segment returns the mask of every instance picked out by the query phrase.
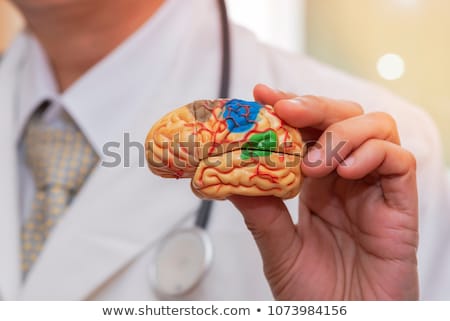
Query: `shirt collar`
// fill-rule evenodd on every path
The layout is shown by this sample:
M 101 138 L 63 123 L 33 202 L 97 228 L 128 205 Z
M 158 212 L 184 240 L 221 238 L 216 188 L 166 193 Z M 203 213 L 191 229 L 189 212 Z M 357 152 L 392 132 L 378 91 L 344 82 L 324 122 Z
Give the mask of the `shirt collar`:
M 37 108 L 46 100 L 50 100 L 56 102 L 59 98 L 56 82 L 53 76 L 46 56 L 42 48 L 37 40 L 32 36 L 26 33 L 27 43 L 27 51 L 20 77 L 20 81 L 19 94 L 17 99 L 18 107 L 17 119 L 18 123 L 17 140 L 19 140 L 28 120 Z
M 70 114 L 100 156 L 104 144 L 110 141 L 121 141 L 131 121 L 135 120 L 138 109 L 142 107 L 143 101 L 151 101 L 151 97 L 163 88 L 165 78 L 172 68 L 177 56 L 177 47 L 182 42 L 184 24 L 189 22 L 191 9 L 187 1 L 166 0 L 159 10 L 146 23 L 99 63 L 93 67 L 62 94 L 58 93 L 54 77 L 44 52 L 35 38 L 29 34 L 30 49 L 26 54 L 23 75 L 19 91 L 19 109 L 18 116 L 19 132 L 19 138 L 29 118 L 43 100 L 48 99 L 58 102 Z

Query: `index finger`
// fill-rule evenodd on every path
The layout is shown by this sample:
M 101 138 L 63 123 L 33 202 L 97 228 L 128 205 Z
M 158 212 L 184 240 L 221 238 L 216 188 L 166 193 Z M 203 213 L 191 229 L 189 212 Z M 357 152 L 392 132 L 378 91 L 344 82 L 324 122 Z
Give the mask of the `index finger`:
M 290 125 L 297 128 L 307 128 L 307 127 L 324 130 L 332 124 L 343 120 L 363 114 L 363 110 L 361 106 L 354 102 L 342 100 L 337 100 L 323 97 L 308 95 L 302 96 L 273 89 L 265 85 L 259 84 L 254 87 L 254 96 L 257 101 L 274 106 L 277 115 Z
M 363 115 L 363 108 L 358 104 L 350 101 L 338 100 L 323 97 L 307 95 L 291 99 L 284 99 L 277 102 L 274 106 L 275 111 L 278 116 L 291 126 L 298 128 L 304 128 L 308 127 L 317 129 L 324 130 L 333 124 L 356 116 Z

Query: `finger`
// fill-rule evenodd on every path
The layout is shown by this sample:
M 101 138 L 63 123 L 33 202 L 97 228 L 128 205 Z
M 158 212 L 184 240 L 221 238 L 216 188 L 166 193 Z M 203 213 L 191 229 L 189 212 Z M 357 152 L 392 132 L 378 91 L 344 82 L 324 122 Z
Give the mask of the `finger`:
M 298 95 L 291 93 L 284 92 L 280 90 L 274 89 L 266 85 L 262 84 L 259 84 L 254 87 L 253 93 L 255 100 L 261 103 L 271 105 L 273 106 L 278 101 L 282 99 L 289 99 L 297 97 Z
M 330 125 L 343 120 L 363 114 L 363 108 L 358 104 L 353 102 L 340 100 L 335 100 L 327 98 L 315 96 L 302 96 L 291 99 L 284 99 L 280 100 L 274 105 L 275 111 L 280 118 L 293 127 L 300 128 L 311 127 L 317 129 L 323 130 L 330 126 Z
M 272 88 L 262 84 L 257 84 L 254 89 L 254 96 L 256 100 L 264 104 L 274 105 L 280 100 L 285 99 L 289 99 L 294 98 L 299 96 L 292 93 L 288 93 L 278 90 Z M 314 128 L 301 128 L 301 134 L 304 141 L 314 141 L 319 138 L 322 131 L 318 130 Z
M 301 245 L 296 229 L 288 210 L 280 198 L 272 197 L 247 197 L 235 195 L 229 198 L 235 206 L 242 214 L 247 226 L 254 238 L 260 251 L 266 270 L 275 266 L 281 268 L 280 264 L 288 265 L 297 257 L 292 253 L 298 253 Z
M 296 94 L 275 89 L 263 84 L 259 84 L 254 87 L 254 96 L 256 101 L 274 106 L 278 101 L 298 98 L 300 97 Z M 361 114 L 361 107 L 354 103 L 348 101 L 349 108 L 353 108 L 352 110 L 348 110 L 339 115 L 341 117 L 332 117 L 331 121 L 335 121 L 345 119 L 345 117 L 349 117 Z M 319 138 L 322 131 L 316 128 L 306 128 L 302 125 L 301 132 L 302 136 L 305 141 L 317 140 Z M 287 111 L 286 119 L 299 116 L 307 120 L 308 116 L 308 111 L 302 110 L 297 110 L 296 113 L 300 113 L 300 115 L 292 115 Z M 314 118 L 308 123 L 317 123 L 317 119 L 319 115 L 314 115 L 308 119 Z M 309 111 L 309 114 L 315 114 L 319 111 Z M 305 96 L 305 101 L 310 97 L 314 97 L 312 96 Z M 325 98 L 319 98 L 325 101 L 328 99 Z M 335 101 L 328 100 L 330 104 Z M 280 109 L 284 112 L 283 105 Z M 338 103 L 347 103 L 342 101 Z
M 307 153 L 302 163 L 302 170 L 307 176 L 314 177 L 322 177 L 332 172 L 338 165 L 342 163 L 347 156 L 365 142 L 370 139 L 377 139 L 389 141 L 396 144 L 400 142 L 395 121 L 391 116 L 385 113 L 377 112 L 347 119 L 334 124 L 327 128 L 316 143 Z
M 362 179 L 370 174 L 375 173 L 381 176 L 381 185 L 386 203 L 391 207 L 407 213 L 417 209 L 417 194 L 415 180 L 416 162 L 414 156 L 409 152 L 397 145 L 391 142 L 374 139 L 370 139 L 364 143 L 349 156 L 344 163 L 340 164 L 337 169 L 337 174 L 344 178 L 353 180 Z

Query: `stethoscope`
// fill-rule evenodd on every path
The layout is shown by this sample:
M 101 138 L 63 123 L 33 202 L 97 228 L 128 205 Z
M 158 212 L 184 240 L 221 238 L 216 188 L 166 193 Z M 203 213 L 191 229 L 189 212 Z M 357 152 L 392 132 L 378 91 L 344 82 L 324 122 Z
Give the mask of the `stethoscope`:
M 209 200 L 202 200 L 200 205 L 196 212 L 195 226 L 188 228 L 176 228 L 159 242 L 149 270 L 149 276 L 153 288 L 158 295 L 165 298 L 176 298 L 191 292 L 201 281 L 206 274 L 213 260 L 213 249 L 212 242 L 206 230 L 209 222 L 213 203 Z M 227 99 L 229 91 L 231 66 L 230 41 L 230 35 L 227 11 L 225 0 L 217 0 L 219 8 L 222 40 L 221 42 L 222 48 L 221 76 L 219 93 L 219 97 Z

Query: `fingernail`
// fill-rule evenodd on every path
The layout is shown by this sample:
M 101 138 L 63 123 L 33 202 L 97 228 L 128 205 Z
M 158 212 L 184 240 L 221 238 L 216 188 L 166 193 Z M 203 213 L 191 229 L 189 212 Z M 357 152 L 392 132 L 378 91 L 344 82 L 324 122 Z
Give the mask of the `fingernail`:
M 306 96 L 302 96 L 295 98 L 303 105 L 301 106 L 308 107 L 312 107 L 310 106 L 314 105 L 314 101 L 313 100 L 312 101 L 310 97 Z
M 316 147 L 312 147 L 307 153 L 306 157 L 307 165 L 310 166 L 318 166 L 320 163 L 322 156 L 322 151 L 321 149 Z
M 304 108 L 304 103 L 301 98 L 295 98 L 287 100 L 287 103 L 293 108 Z
M 288 99 L 287 101 L 293 104 L 299 105 L 297 104 L 301 103 L 299 99 L 295 98 L 291 98 L 293 99 Z
M 350 167 L 354 165 L 355 163 L 355 158 L 354 156 L 350 156 L 344 160 L 341 165 L 346 167 Z

